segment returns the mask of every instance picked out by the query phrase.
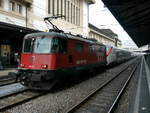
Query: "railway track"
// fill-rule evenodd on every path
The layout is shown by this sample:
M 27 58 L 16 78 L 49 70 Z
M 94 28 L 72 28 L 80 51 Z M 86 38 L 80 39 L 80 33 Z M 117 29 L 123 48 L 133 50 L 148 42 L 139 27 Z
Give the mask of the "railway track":
M 0 77 L 0 87 L 11 84 L 16 83 L 16 79 L 12 77 L 6 76 L 2 76 L 4 77 Z
M 4 95 L 1 99 L 0 97 L 0 112 L 6 111 L 11 109 L 12 108 L 24 103 L 33 99 L 35 99 L 46 94 L 48 94 L 48 92 L 35 92 L 27 89 L 27 90 L 17 92 L 13 94 L 13 93 L 9 95 L 5 96 Z M 107 89 L 104 87 L 108 85 L 105 85 L 106 83 L 105 81 L 105 84 L 101 85 L 101 89 L 98 89 L 93 90 L 93 92 L 87 96 L 87 99 L 83 97 L 82 99 L 83 99 L 82 101 L 77 104 L 75 103 L 71 105 L 72 104 L 70 104 L 72 108 L 68 110 L 68 108 L 65 109 L 65 107 L 63 110 L 59 111 L 60 113 L 64 112 L 64 113 L 68 112 L 66 113 L 76 112 L 76 110 L 80 110 L 84 104 L 86 104 L 89 98 L 93 96 L 93 95 L 98 93 L 99 92 L 103 92 L 102 89 Z M 110 102 L 104 100 L 107 100 L 105 96 L 104 98 L 104 94 L 108 99 L 113 95 L 109 95 L 109 93 L 113 93 L 108 91 L 111 91 L 112 87 L 111 88 L 107 88 L 109 89 L 105 92 L 105 90 L 103 96 L 99 99 L 97 100 L 101 100 L 104 102 L 100 102 L 104 104 L 103 105 L 107 105 L 105 104 Z M 136 66 L 134 64 L 132 68 L 129 66 L 131 63 L 130 61 L 130 63 L 125 65 L 124 67 L 125 67 L 122 71 L 118 72 L 118 74 L 115 78 L 114 77 L 112 81 L 114 80 L 116 83 L 115 79 L 117 79 L 121 73 L 126 72 L 126 70 L 131 68 L 131 69 Z M 108 82 L 110 82 L 106 84 L 108 84 L 111 83 L 110 79 L 109 81 L 106 82 Z M 56 97 L 56 100 L 54 99 L 52 100 L 56 101 L 58 101 Z M 107 86 L 112 86 L 110 85 L 109 85 Z M 52 93 L 51 97 L 53 95 Z M 111 105 L 113 105 L 112 102 Z M 113 91 L 115 92 L 114 89 Z M 58 97 L 57 93 L 56 94 Z M 60 93 L 59 91 L 58 93 Z M 101 105 L 103 104 L 99 104 Z M 96 91 L 97 90 L 97 93 Z M 95 94 L 92 94 L 93 93 Z M 82 110 L 83 112 L 83 109 Z
M 91 93 L 75 105 L 73 106 L 68 110 L 63 113 L 84 113 L 88 112 L 95 113 L 112 113 L 116 108 L 116 106 L 120 98 L 123 93 L 123 92 L 126 88 L 137 67 L 139 63 L 140 62 L 137 62 L 131 65 L 127 65 L 124 69 L 119 72 L 118 73 L 115 77 L 110 80 L 109 80 L 102 85 L 98 88 L 93 90 L 93 92 Z
M 25 89 L 23 90 L 9 94 L 1 97 L 0 98 L 1 102 L 0 100 L 0 112 L 7 111 L 5 110 L 11 109 L 11 108 L 24 103 L 31 100 L 39 97 L 45 94 L 47 94 L 47 92 L 40 92 L 32 91 L 28 89 Z

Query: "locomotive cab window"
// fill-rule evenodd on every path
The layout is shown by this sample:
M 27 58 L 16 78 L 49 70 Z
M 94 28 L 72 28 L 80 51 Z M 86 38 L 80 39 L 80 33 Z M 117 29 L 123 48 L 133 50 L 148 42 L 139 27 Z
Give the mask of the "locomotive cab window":
M 67 41 L 66 39 L 58 38 L 54 38 L 46 36 L 38 36 L 36 37 L 27 37 L 24 41 L 23 52 L 26 53 L 31 53 L 29 52 L 36 53 L 66 53 L 67 51 Z
M 51 38 L 47 38 L 43 36 L 44 37 L 40 37 L 36 38 L 36 40 L 34 42 L 34 53 L 50 53 L 51 47 Z
M 51 47 L 51 38 L 48 38 L 44 36 L 39 36 L 35 37 L 28 37 L 24 40 L 23 51 L 25 53 L 50 53 Z

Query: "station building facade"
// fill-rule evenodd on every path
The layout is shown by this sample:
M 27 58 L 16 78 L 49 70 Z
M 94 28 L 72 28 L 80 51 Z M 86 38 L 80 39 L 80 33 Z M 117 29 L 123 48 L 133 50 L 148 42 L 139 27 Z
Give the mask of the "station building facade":
M 97 41 L 102 43 L 106 45 L 110 45 L 118 47 L 121 47 L 122 45 L 121 41 L 118 39 L 118 35 L 114 33 L 111 29 L 101 29 L 89 23 L 88 27 L 89 25 L 89 37 L 96 39 Z
M 17 25 L 22 26 L 29 28 L 37 29 L 42 31 L 46 31 L 47 29 L 47 25 L 46 27 L 44 20 L 43 22 L 43 18 L 60 14 L 65 16 L 65 18 L 59 19 L 53 21 L 59 28 L 65 30 L 63 31 L 72 32 L 78 34 L 82 34 L 86 36 L 88 35 L 88 21 L 89 5 L 95 3 L 95 0 L 0 0 L 0 21 Z
M 24 36 L 25 35 L 32 32 L 43 31 L 47 31 L 48 29 L 44 21 L 43 20 L 44 17 L 47 17 L 56 15 L 60 15 L 60 14 L 65 16 L 65 18 L 62 18 L 54 20 L 52 22 L 58 26 L 58 28 L 62 29 L 67 32 L 71 32 L 75 34 L 81 34 L 85 36 L 88 36 L 88 23 L 89 5 L 95 3 L 95 0 L 0 0 L 0 35 L 2 36 L 0 39 L 0 60 L 1 60 L 3 64 L 9 65 L 17 54 L 21 52 L 22 44 L 22 40 Z

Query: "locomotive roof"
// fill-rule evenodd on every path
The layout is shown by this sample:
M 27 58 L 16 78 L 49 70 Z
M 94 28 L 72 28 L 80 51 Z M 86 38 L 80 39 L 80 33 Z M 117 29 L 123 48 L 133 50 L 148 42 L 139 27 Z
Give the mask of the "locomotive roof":
M 51 32 L 41 32 L 37 33 L 32 33 L 25 36 L 25 38 L 35 36 L 44 36 L 42 35 L 47 36 L 58 37 L 62 38 L 66 38 L 70 39 L 77 40 L 90 43 L 93 44 L 104 45 L 104 44 L 97 42 L 95 42 L 87 38 L 82 37 L 78 35 L 74 35 L 69 33 L 65 33 Z

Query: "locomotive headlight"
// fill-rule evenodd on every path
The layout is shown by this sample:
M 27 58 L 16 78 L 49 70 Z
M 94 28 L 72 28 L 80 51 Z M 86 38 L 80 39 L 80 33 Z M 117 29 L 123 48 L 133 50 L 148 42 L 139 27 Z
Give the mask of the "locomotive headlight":
M 44 69 L 47 69 L 48 67 L 48 65 L 44 64 L 40 66 Z
M 20 67 L 24 68 L 25 66 L 25 64 L 20 64 Z

